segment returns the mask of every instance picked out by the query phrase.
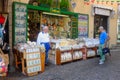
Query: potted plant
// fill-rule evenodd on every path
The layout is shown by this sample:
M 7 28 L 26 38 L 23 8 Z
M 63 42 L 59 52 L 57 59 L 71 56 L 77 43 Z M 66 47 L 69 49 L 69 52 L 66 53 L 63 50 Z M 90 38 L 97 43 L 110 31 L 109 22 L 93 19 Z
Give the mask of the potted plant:
M 69 8 L 69 1 L 67 0 L 61 0 L 60 5 L 60 9 L 63 10 L 68 10 Z
M 39 4 L 39 6 L 44 7 L 46 7 L 47 0 L 38 0 Z

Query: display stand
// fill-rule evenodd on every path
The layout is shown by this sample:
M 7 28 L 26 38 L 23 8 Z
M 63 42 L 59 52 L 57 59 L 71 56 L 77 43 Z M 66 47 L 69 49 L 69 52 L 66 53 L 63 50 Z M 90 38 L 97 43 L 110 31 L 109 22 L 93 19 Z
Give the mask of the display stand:
M 17 69 L 21 69 L 22 73 L 28 76 L 32 76 L 38 74 L 40 72 L 44 72 L 45 68 L 45 53 L 43 52 L 39 52 L 39 50 L 35 52 L 34 51 L 32 52 L 28 52 L 27 50 L 23 50 L 25 51 L 23 52 L 18 51 L 20 50 L 14 49 L 15 60 L 15 64 Z M 22 66 L 22 69 L 19 67 Z
M 63 63 L 70 62 L 72 62 L 72 50 L 68 50 L 62 51 L 59 49 L 57 49 L 56 52 L 56 64 L 59 65 Z M 62 56 L 63 55 L 70 55 L 68 56 L 70 57 L 66 56 L 66 60 L 65 57 L 63 59 Z
M 86 47 L 86 50 L 87 58 L 96 57 L 97 55 L 97 47 L 96 46 L 94 47 Z M 89 51 L 90 51 L 90 52 L 89 53 Z
M 85 49 L 83 48 L 79 48 L 81 49 L 72 49 L 72 53 L 73 61 L 79 60 L 84 58 L 83 57 L 83 56 L 85 52 Z
M 72 62 L 72 61 L 81 60 L 81 59 L 86 59 L 86 48 L 80 48 L 80 49 L 71 49 L 71 50 L 60 51 L 60 49 L 56 49 L 56 55 L 55 56 L 56 57 L 55 60 L 56 60 L 56 63 L 57 65 L 60 65 L 64 63 L 67 63 L 67 62 Z M 64 57 L 61 56 L 66 53 L 67 54 L 67 53 L 70 54 L 70 55 Z M 65 59 L 65 57 L 69 59 Z M 63 61 L 62 58 L 65 60 Z M 78 53 L 75 53 L 75 52 L 78 52 Z M 76 56 L 75 54 L 77 54 Z M 70 55 L 71 55 L 71 56 Z

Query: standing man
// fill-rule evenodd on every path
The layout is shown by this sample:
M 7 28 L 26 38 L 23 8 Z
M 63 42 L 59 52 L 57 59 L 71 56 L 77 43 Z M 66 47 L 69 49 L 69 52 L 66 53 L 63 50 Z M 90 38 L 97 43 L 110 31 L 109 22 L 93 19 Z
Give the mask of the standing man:
M 50 39 L 48 31 L 48 27 L 47 26 L 43 26 L 43 28 L 42 32 L 39 33 L 37 39 L 37 45 L 44 45 L 45 47 L 45 53 L 46 51 L 45 60 L 45 65 L 48 65 L 48 53 L 50 49 Z
M 103 26 L 100 26 L 99 29 L 100 33 L 99 40 L 100 42 L 98 52 L 99 50 L 100 57 L 99 64 L 103 64 L 105 60 L 105 56 L 102 51 L 102 50 L 105 46 L 105 45 L 107 38 L 107 34 L 104 29 Z

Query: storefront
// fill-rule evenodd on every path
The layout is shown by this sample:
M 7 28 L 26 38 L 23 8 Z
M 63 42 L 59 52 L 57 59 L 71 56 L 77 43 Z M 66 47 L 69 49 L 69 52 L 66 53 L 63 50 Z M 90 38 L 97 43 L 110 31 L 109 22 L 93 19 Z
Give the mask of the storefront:
M 112 15 L 110 14 L 114 11 L 112 7 L 107 7 L 99 5 L 93 5 L 93 9 L 94 19 L 94 38 L 98 37 L 99 35 L 98 30 L 100 26 L 103 26 L 106 32 L 109 34 L 109 20 Z
M 36 41 L 38 34 L 42 29 L 42 26 L 48 25 L 50 34 L 52 40 L 51 43 L 53 42 L 54 45 L 54 39 L 55 41 L 55 45 L 57 41 L 60 41 L 62 46 L 66 44 L 61 43 L 71 38 L 73 39 L 78 38 L 78 14 L 73 12 L 66 11 L 58 9 L 50 8 L 46 7 L 38 6 L 38 3 L 34 2 L 33 3 L 32 5 L 28 4 L 21 3 L 17 2 L 14 2 L 13 5 L 13 47 L 13 52 L 15 56 L 15 58 L 16 68 L 20 68 L 18 67 L 19 63 L 22 67 L 21 69 L 23 73 L 29 76 L 34 75 L 34 73 L 43 72 L 45 68 L 44 64 L 45 64 L 43 60 L 44 60 L 45 57 L 46 56 L 41 53 L 44 53 L 44 49 L 42 46 L 42 44 L 39 48 L 39 46 L 36 45 Z M 83 17 L 81 13 L 79 20 L 84 26 L 80 26 L 82 27 L 81 28 L 85 26 L 86 27 L 84 30 L 86 31 L 85 35 L 87 38 L 88 34 L 87 36 L 88 23 L 87 25 L 88 20 L 88 16 L 84 15 Z M 62 41 L 60 40 L 65 39 Z M 39 57 L 35 56 L 38 55 Z M 84 20 L 84 22 L 81 21 Z M 17 60 L 20 59 L 20 61 Z M 37 52 L 35 51 L 38 50 Z M 38 49 L 40 48 L 40 50 Z M 38 54 L 39 52 L 40 54 Z M 57 58 L 56 60 L 58 60 Z
M 89 18 L 89 22 L 88 35 L 89 38 L 94 38 L 98 37 L 98 28 L 99 26 L 103 26 L 107 32 L 110 36 L 111 37 L 110 41 L 110 45 L 112 48 L 112 45 L 116 45 L 117 41 L 117 16 L 118 18 L 117 12 L 118 4 L 117 2 L 113 2 L 113 3 L 112 5 L 110 1 L 109 0 L 106 4 L 106 1 L 102 2 L 100 1 L 96 1 L 96 0 L 93 2 L 91 1 L 81 0 L 81 2 L 78 0 L 71 0 L 71 4 L 72 3 L 76 4 L 76 6 L 72 8 L 73 11 L 78 13 L 87 14 L 88 14 Z
M 67 11 L 58 10 L 51 8 L 45 8 L 38 6 L 31 5 L 20 3 L 14 3 L 14 11 L 15 9 L 14 16 L 14 25 L 13 23 L 14 28 L 13 28 L 14 30 L 13 37 L 14 35 L 13 40 L 14 40 L 13 43 L 15 44 L 21 42 L 32 41 L 36 41 L 37 36 L 38 34 L 41 30 L 42 26 L 43 26 L 47 25 L 49 28 L 50 35 L 52 39 L 70 38 L 77 38 L 78 36 L 78 14 L 76 13 L 71 12 Z M 88 25 L 87 22 L 85 22 L 86 24 L 84 25 Z M 24 13 L 22 14 L 19 13 Z M 87 31 L 86 34 L 87 36 Z M 22 25 L 22 29 L 21 27 Z

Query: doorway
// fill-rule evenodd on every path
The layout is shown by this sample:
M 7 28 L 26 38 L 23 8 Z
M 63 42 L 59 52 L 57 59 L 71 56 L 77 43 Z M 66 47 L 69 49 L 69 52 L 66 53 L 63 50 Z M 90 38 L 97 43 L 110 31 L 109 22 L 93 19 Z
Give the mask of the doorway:
M 95 15 L 94 20 L 94 38 L 99 37 L 99 33 L 98 30 L 100 26 L 103 26 L 107 33 L 108 31 L 108 16 L 99 15 Z
M 30 41 L 36 41 L 37 39 L 38 34 L 40 30 L 40 24 L 41 12 L 36 10 L 28 10 L 28 34 L 27 34 L 29 42 Z

